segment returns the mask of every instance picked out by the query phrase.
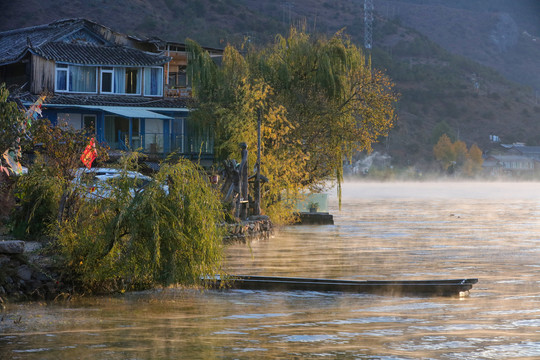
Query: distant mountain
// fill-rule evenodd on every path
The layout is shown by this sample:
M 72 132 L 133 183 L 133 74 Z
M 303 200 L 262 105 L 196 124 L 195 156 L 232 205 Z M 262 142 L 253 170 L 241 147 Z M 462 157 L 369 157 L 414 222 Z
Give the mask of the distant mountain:
M 440 0 L 375 0 L 379 6 L 379 13 L 384 17 L 395 17 L 400 19 L 403 25 L 415 29 L 454 54 L 459 54 L 496 69 L 510 79 L 533 87 L 540 91 L 540 29 L 540 1 L 534 0 L 454 0 L 450 1 Z
M 395 82 L 402 95 L 398 110 L 399 119 L 389 138 L 382 141 L 377 150 L 390 153 L 395 165 L 416 165 L 424 167 L 433 161 L 432 148 L 440 130 L 444 128 L 469 145 L 476 143 L 484 150 L 490 149 L 489 135 L 498 135 L 503 142 L 523 142 L 540 146 L 540 128 L 537 124 L 540 116 L 540 19 L 540 0 L 373 0 L 375 11 L 372 54 L 374 67 L 385 69 Z M 276 33 L 286 33 L 291 24 L 302 24 L 308 31 L 330 34 L 343 29 L 357 45 L 363 44 L 364 30 L 363 0 L 314 0 L 292 1 L 257 0 L 42 0 L 20 0 L 3 3 L 0 18 L 0 31 L 46 23 L 62 18 L 84 17 L 105 25 L 114 30 L 143 37 L 156 37 L 182 42 L 189 37 L 206 46 L 223 47 L 228 43 L 239 45 L 245 41 L 261 44 L 272 41 Z

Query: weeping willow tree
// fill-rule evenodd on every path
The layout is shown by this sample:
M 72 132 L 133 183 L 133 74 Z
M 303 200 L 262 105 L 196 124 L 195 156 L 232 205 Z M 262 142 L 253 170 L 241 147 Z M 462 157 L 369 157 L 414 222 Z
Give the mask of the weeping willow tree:
M 280 201 L 284 192 L 288 194 L 288 198 L 293 198 L 300 189 L 297 185 L 304 180 L 306 174 L 303 170 L 305 159 L 302 153 L 294 150 L 294 140 L 288 137 L 293 125 L 288 121 L 284 107 L 271 101 L 274 90 L 260 78 L 253 80 L 250 62 L 235 49 L 229 46 L 225 49 L 221 67 L 218 67 L 202 49 L 195 42 L 188 42 L 192 59 L 189 63 L 191 67 L 191 73 L 198 74 L 194 79 L 194 95 L 198 104 L 192 111 L 192 121 L 204 123 L 215 130 L 214 147 L 217 161 L 234 158 L 240 160 L 239 143 L 246 143 L 249 150 L 249 164 L 255 164 L 257 152 L 257 118 L 261 113 L 262 119 L 261 133 L 263 141 L 261 145 L 264 160 L 261 164 L 261 172 L 270 180 L 264 185 L 261 207 L 276 223 L 287 222 L 292 218 L 290 204 Z
M 133 158 L 123 158 L 121 175 L 110 182 L 111 186 L 105 198 L 92 196 L 83 191 L 71 216 L 55 229 L 56 242 L 67 277 L 71 277 L 81 290 L 91 292 L 105 292 L 148 288 L 158 285 L 166 286 L 172 284 L 196 284 L 205 276 L 212 276 L 220 271 L 223 230 L 218 226 L 223 220 L 221 205 L 214 191 L 201 175 L 204 171 L 188 160 L 181 160 L 174 164 L 164 164 L 154 179 L 142 188 L 138 187 L 137 180 L 129 176 L 127 170 L 137 168 Z
M 382 136 L 387 135 L 395 119 L 394 107 L 397 97 L 393 90 L 393 83 L 381 72 L 372 69 L 362 52 L 340 32 L 329 38 L 311 36 L 304 31 L 292 28 L 287 38 L 278 34 L 274 43 L 260 50 L 248 50 L 245 57 L 230 46 L 225 49 L 222 66 L 218 67 L 196 43 L 190 42 L 191 72 L 199 75 L 194 78 L 193 85 L 197 106 L 193 114 L 194 118 L 208 121 L 214 126 L 218 158 L 238 157 L 237 144 L 244 141 L 254 150 L 257 142 L 256 124 L 258 111 L 262 113 L 263 155 L 261 168 L 271 180 L 265 188 L 270 197 L 264 200 L 269 208 L 276 205 L 282 192 L 295 193 L 301 190 L 319 191 L 336 182 L 340 185 L 342 180 L 343 160 L 359 150 L 370 151 L 373 143 Z

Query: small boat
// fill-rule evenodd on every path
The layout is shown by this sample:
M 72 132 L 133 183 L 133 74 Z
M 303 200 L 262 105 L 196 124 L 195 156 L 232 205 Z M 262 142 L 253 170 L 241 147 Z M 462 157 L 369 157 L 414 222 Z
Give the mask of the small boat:
M 466 294 L 478 280 L 473 278 L 444 280 L 408 280 L 402 281 L 356 280 L 323 279 L 317 278 L 282 277 L 242 275 L 231 275 L 222 279 L 218 277 L 203 279 L 206 285 L 213 288 L 286 291 L 319 291 L 367 293 L 396 296 L 401 295 L 452 296 Z

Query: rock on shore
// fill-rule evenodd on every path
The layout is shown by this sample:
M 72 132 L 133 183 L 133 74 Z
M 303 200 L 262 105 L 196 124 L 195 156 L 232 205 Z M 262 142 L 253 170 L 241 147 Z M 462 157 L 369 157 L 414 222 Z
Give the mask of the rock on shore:
M 0 241 L 0 297 L 18 300 L 35 299 L 46 299 L 56 296 L 58 292 L 58 283 L 55 279 L 55 275 L 48 270 L 43 269 L 36 263 L 32 263 L 25 252 L 26 248 L 26 242 L 17 240 L 8 240 L 6 241 Z

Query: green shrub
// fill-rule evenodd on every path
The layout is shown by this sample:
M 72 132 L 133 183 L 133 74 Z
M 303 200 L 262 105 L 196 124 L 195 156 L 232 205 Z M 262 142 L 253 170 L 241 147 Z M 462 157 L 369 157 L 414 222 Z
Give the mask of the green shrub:
M 202 170 L 189 161 L 183 159 L 173 165 L 165 164 L 152 181 L 141 191 L 134 191 L 133 179 L 123 174 L 115 183 L 114 189 L 105 200 L 79 196 L 78 210 L 58 227 L 57 244 L 65 262 L 65 267 L 81 285 L 83 290 L 93 292 L 145 288 L 157 285 L 165 286 L 178 283 L 194 284 L 199 282 L 201 276 L 213 275 L 220 270 L 222 235 L 219 225 L 222 221 L 223 216 L 219 198 L 201 175 Z
M 19 203 L 12 215 L 12 219 L 13 235 L 20 239 L 37 240 L 42 238 L 47 234 L 49 226 L 54 223 L 58 215 L 59 202 L 63 192 L 63 180 L 57 177 L 45 163 L 44 159 L 40 156 L 38 156 L 35 163 L 29 170 L 28 174 L 17 178 L 15 195 Z
M 39 119 L 32 124 L 31 131 L 34 145 L 40 144 L 35 150 L 35 160 L 29 167 L 28 175 L 18 177 L 15 189 L 17 198 L 19 202 L 12 216 L 12 226 L 14 235 L 20 238 L 29 239 L 39 239 L 44 237 L 48 231 L 48 227 L 53 225 L 59 215 L 60 202 L 66 198 L 68 186 L 76 169 L 83 166 L 80 157 L 89 140 L 84 131 L 77 131 L 64 125 L 52 126 L 48 119 Z M 98 161 L 105 161 L 108 157 L 104 148 L 97 143 Z

